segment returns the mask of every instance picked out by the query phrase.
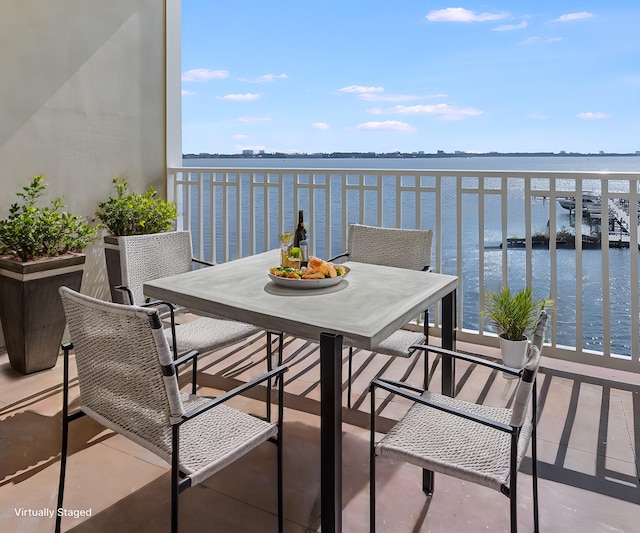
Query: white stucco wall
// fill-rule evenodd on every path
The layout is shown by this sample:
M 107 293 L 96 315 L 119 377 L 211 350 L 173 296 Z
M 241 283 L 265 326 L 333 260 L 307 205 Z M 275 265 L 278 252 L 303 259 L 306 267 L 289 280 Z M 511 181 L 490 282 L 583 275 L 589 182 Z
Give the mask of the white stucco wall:
M 1 0 L 0 5 L 0 208 L 0 218 L 7 217 L 9 204 L 16 200 L 15 193 L 37 174 L 45 174 L 49 198 L 64 196 L 66 207 L 76 214 L 92 216 L 98 204 L 113 191 L 111 181 L 114 176 L 126 176 L 134 191 L 143 192 L 151 184 L 163 195 L 166 169 L 165 122 L 165 1 L 158 0 Z M 87 265 L 83 282 L 83 292 L 108 298 L 103 248 L 99 245 L 87 250 Z M 0 346 L 5 343 L 0 334 Z

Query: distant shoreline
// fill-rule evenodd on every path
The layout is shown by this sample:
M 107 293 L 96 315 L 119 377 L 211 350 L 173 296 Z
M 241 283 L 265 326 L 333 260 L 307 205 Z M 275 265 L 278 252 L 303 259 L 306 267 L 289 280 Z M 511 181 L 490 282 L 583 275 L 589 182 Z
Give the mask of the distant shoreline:
M 402 159 L 461 158 L 494 157 L 593 157 L 640 156 L 640 151 L 625 153 L 586 153 L 566 152 L 562 151 L 557 153 L 551 152 L 517 152 L 509 153 L 499 152 L 477 153 L 458 152 L 452 153 L 441 152 L 435 153 L 412 153 L 394 152 L 390 153 L 358 152 L 308 153 L 266 153 L 250 154 L 246 153 L 240 154 L 221 154 L 203 153 L 195 154 L 191 153 L 183 154 L 183 159 L 305 159 L 391 159 L 395 158 Z

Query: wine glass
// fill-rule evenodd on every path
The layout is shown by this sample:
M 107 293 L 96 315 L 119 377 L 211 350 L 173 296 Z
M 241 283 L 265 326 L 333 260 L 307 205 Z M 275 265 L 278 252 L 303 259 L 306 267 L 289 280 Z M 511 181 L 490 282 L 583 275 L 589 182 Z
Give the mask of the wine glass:
M 293 236 L 293 232 L 288 232 L 280 235 L 281 266 L 285 267 L 290 265 L 288 265 L 289 250 L 291 248 Z

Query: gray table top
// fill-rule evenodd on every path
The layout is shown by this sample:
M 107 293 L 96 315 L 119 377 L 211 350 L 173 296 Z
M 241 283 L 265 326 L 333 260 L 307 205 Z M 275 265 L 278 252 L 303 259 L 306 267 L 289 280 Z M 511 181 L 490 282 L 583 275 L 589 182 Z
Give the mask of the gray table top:
M 146 296 L 174 303 L 199 313 L 215 315 L 254 324 L 265 329 L 282 331 L 295 336 L 318 341 L 322 332 L 341 334 L 356 346 L 369 350 L 403 325 L 456 289 L 459 280 L 454 276 L 354 262 L 345 263 L 351 270 L 344 280 L 333 287 L 301 290 L 286 288 L 273 284 L 268 275 L 268 269 L 279 264 L 279 250 L 270 251 L 187 273 L 155 280 L 145 283 L 144 292 Z

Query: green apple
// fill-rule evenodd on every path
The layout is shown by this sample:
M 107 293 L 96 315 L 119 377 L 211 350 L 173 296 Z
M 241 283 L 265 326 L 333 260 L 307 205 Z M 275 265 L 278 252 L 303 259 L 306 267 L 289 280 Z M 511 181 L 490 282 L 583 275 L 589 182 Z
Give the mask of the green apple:
M 289 251 L 289 257 L 297 259 L 301 258 L 301 251 L 299 247 L 291 247 Z

